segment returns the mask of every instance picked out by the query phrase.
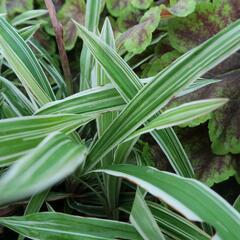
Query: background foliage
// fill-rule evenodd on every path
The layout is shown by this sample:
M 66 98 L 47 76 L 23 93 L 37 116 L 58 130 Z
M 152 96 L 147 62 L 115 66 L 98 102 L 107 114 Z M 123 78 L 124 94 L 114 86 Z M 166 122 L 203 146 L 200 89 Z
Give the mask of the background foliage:
M 210 187 L 239 210 L 240 154 L 239 100 L 240 56 L 237 39 L 223 52 L 211 48 L 210 41 L 204 45 L 200 45 L 228 27 L 240 18 L 240 0 L 121 0 L 89 1 L 79 0 L 53 0 L 58 19 L 63 26 L 63 39 L 69 62 L 75 94 L 70 96 L 64 80 L 54 31 L 43 0 L 1 0 L 0 5 L 0 20 L 0 173 L 2 177 L 0 183 L 0 237 L 18 239 L 10 229 L 20 234 L 19 238 L 42 239 L 88 239 L 89 233 L 93 239 L 201 239 L 209 239 L 216 233 L 222 238 L 237 235 L 237 212 L 208 188 L 200 182 Z M 201 203 L 192 205 L 198 198 L 182 196 L 176 185 L 196 191 L 196 196 L 208 202 L 216 212 L 201 215 Z M 204 47 L 216 51 L 216 59 L 209 54 L 209 64 L 200 72 L 201 62 L 204 67 Z M 221 223 L 233 228 L 229 232 L 222 230 L 220 225 L 214 225 L 214 219 L 224 215 L 227 219 Z M 48 225 L 48 221 L 63 228 L 59 234 Z M 198 181 L 186 179 L 166 172 L 175 172 L 184 177 L 195 177 Z M 130 163 L 138 166 L 109 166 L 113 164 Z M 176 63 L 187 71 L 173 70 Z M 188 89 L 180 89 L 197 77 Z M 191 74 L 190 68 L 196 66 L 199 61 L 199 68 Z M 200 58 L 195 62 L 194 51 L 199 52 Z M 141 222 L 139 212 L 146 216 L 145 222 Z M 206 103 L 197 101 L 210 98 L 214 100 Z M 179 138 L 184 150 L 180 148 L 174 130 Z M 214 228 L 204 223 L 200 227 L 199 220 L 211 224 Z M 205 196 L 199 195 L 198 189 L 206 192 Z M 166 91 L 170 95 L 164 96 L 159 95 Z M 119 180 L 116 175 L 130 180 Z M 79 231 L 81 224 L 86 231 Z M 164 113 L 158 115 L 161 106 Z M 174 201 L 169 200 L 166 195 L 173 197 Z M 77 217 L 73 215 L 87 216 L 91 218 Z M 164 144 L 173 147 L 170 151 Z M 60 162 L 54 162 L 57 155 Z M 43 231 L 37 231 L 41 224 Z M 147 84 L 154 79 L 155 84 Z M 190 102 L 190 106 L 181 104 Z M 173 181 L 172 188 L 167 187 Z M 85 25 L 89 32 L 80 25 Z M 69 229 L 68 222 L 73 223 Z M 162 171 L 153 170 L 150 166 Z M 227 210 L 222 209 L 225 203 Z M 40 210 L 49 213 L 38 213 Z

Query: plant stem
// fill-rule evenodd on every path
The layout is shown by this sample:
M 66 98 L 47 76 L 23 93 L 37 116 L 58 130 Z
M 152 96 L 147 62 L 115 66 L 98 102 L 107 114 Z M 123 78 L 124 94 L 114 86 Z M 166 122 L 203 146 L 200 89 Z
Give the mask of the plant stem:
M 56 11 L 53 3 L 52 0 L 44 0 L 45 2 L 45 4 L 48 10 L 52 25 L 55 33 L 56 39 L 57 44 L 60 57 L 60 59 L 64 75 L 64 78 L 66 83 L 68 95 L 74 94 L 73 93 L 73 89 L 71 72 L 70 70 L 68 58 L 64 47 L 63 34 L 63 29 L 62 24 L 58 22 L 56 14 Z

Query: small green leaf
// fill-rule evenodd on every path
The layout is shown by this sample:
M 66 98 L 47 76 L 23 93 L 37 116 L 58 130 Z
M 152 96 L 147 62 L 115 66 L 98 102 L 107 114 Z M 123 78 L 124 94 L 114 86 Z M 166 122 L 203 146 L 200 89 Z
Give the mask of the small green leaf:
M 147 9 L 148 9 L 153 2 L 153 0 L 132 0 L 131 3 L 133 6 L 134 7 L 140 9 L 144 9 L 142 10 Z
M 125 12 L 130 10 L 131 8 L 131 0 L 106 0 L 107 10 L 108 8 L 109 13 L 115 17 L 117 17 L 124 13 Z
M 146 65 L 143 65 L 143 72 L 144 76 L 149 77 L 155 76 L 157 74 L 161 71 L 166 67 L 169 65 L 179 57 L 182 55 L 177 51 L 175 50 L 172 51 L 168 52 L 161 55 L 160 57 L 151 59 L 149 63 L 148 62 L 146 67 Z
M 169 8 L 168 9 L 169 12 L 175 16 L 180 17 L 185 17 L 194 12 L 194 11 L 196 7 L 196 1 L 198 0 L 178 0 L 177 3 Z
M 153 32 L 157 27 L 159 23 L 160 19 L 160 11 L 161 11 L 160 7 L 153 7 L 147 11 L 141 19 L 139 24 L 138 24 L 131 28 L 127 31 L 120 35 L 120 36 L 117 40 L 117 47 L 120 48 L 123 46 L 125 47 L 127 51 L 135 53 L 140 53 L 144 51 L 150 44 L 152 39 L 152 34 Z
M 66 50 L 70 50 L 74 47 L 77 37 L 77 32 L 76 28 L 71 20 L 72 18 L 76 21 L 81 24 L 84 24 L 85 16 L 85 1 L 83 0 L 69 0 L 65 2 L 65 3 L 57 14 L 59 19 L 63 26 L 63 34 L 65 45 Z

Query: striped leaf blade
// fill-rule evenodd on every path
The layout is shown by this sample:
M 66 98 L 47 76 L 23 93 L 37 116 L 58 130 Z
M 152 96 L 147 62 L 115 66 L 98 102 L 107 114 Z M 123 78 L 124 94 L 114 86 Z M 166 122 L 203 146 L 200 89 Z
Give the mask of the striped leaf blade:
M 137 230 L 144 240 L 165 240 L 165 239 L 159 227 L 152 214 L 139 190 L 136 193 L 130 217 L 130 221 Z
M 13 26 L 17 26 L 23 24 L 24 24 L 28 21 L 33 19 L 44 15 L 47 14 L 47 10 L 45 9 L 38 9 L 36 10 L 32 10 L 26 11 L 19 15 L 18 15 L 11 20 L 11 22 Z
M 0 90 L 1 94 L 5 100 L 12 108 L 16 115 L 20 116 L 25 115 L 29 115 L 33 114 L 34 110 L 34 106 L 32 104 L 18 88 L 12 83 L 6 79 L 2 77 L 0 77 Z
M 222 31 L 198 47 L 192 50 L 180 58 L 172 65 L 155 77 L 155 79 L 141 89 L 135 97 L 119 115 L 103 135 L 93 147 L 88 158 L 88 170 L 95 166 L 99 159 L 105 155 L 121 142 L 142 124 L 152 117 L 175 95 L 184 87 L 185 87 L 197 79 L 206 72 L 240 48 L 240 41 L 239 37 L 240 33 L 240 21 L 237 21 L 230 25 Z M 82 35 L 88 35 L 92 38 L 93 36 L 80 26 L 78 26 Z M 90 41 L 86 36 L 86 41 Z
M 82 50 L 80 58 L 80 67 L 81 71 L 80 80 L 80 91 L 82 91 L 91 88 L 91 74 L 93 63 L 93 59 L 91 53 L 84 43 Z M 85 25 L 88 30 L 97 34 L 100 15 L 102 4 L 102 0 L 88 0 L 87 2 L 85 20 Z
M 52 114 L 61 113 L 79 114 L 88 113 L 98 113 L 110 111 L 114 111 L 121 110 L 125 104 L 124 100 L 121 97 L 115 89 L 109 85 L 105 85 L 107 86 L 98 87 L 83 91 L 63 99 L 64 100 L 59 100 L 46 104 L 35 113 L 38 115 Z
M 5 119 L 0 121 L 0 166 L 6 166 L 11 164 L 18 158 L 33 148 L 45 137 L 52 132 L 57 131 L 63 132 L 67 134 L 72 132 L 80 126 L 90 121 L 93 117 L 84 116 L 78 115 L 71 115 L 67 114 L 65 115 L 60 115 L 32 116 L 15 118 Z
M 73 172 L 85 159 L 87 154 L 87 148 L 82 144 L 73 143 L 71 139 L 64 134 L 54 132 L 45 138 L 36 148 L 20 159 L 8 169 L 4 175 L 0 179 L 0 196 L 1 194 L 0 204 L 5 204 L 9 202 L 18 200 L 35 194 L 40 192 L 57 183 Z
M 121 57 L 114 51 L 98 38 L 76 23 L 80 36 L 82 37 L 85 43 L 91 51 L 94 56 L 96 57 L 108 74 L 114 86 L 118 91 L 125 101 L 128 102 L 135 97 L 138 92 L 144 85 L 133 71 Z M 154 131 L 152 134 L 155 139 L 165 153 L 171 163 L 176 171 L 177 172 L 182 175 L 191 177 L 194 175 L 193 170 L 185 152 L 184 151 L 176 135 L 172 129 L 167 129 L 159 131 Z M 171 145 L 164 143 L 171 142 Z
M 194 101 L 180 105 L 180 106 L 169 109 L 160 114 L 160 115 L 153 120 L 148 123 L 147 123 L 145 127 L 141 128 L 130 135 L 127 139 L 128 140 L 149 132 L 153 131 L 155 129 L 161 129 L 166 128 L 171 126 L 175 126 L 189 122 L 199 117 L 215 110 L 220 107 L 228 101 L 227 99 L 223 99 L 219 98 L 220 99 L 214 99 L 204 100 Z
M 166 207 L 155 202 L 147 201 L 146 201 L 148 206 L 162 231 L 162 232 L 168 236 L 172 237 L 173 239 L 190 240 L 210 240 L 211 238 L 210 236 L 206 234 L 203 230 L 193 223 L 189 221 L 180 215 L 174 212 Z M 126 203 L 122 205 L 121 204 L 120 209 L 128 214 L 132 213 L 131 212 L 132 203 Z
M 54 114 L 56 113 L 61 114 L 65 113 L 74 114 L 78 114 L 92 112 L 96 113 L 99 109 L 103 112 L 119 110 L 122 110 L 126 104 L 125 102 L 116 90 L 111 84 L 106 84 L 108 85 L 93 88 L 89 90 L 82 91 L 82 92 L 74 94 L 61 100 L 57 100 L 50 103 L 48 103 L 43 106 L 38 110 L 37 110 L 36 114 Z M 207 85 L 207 84 L 215 83 L 216 80 L 210 81 L 210 83 L 208 81 L 201 84 L 199 79 L 199 85 L 197 82 L 196 86 L 197 85 L 202 87 Z M 196 87 L 194 83 L 188 87 L 191 89 L 186 89 L 186 91 L 190 91 Z M 184 95 L 184 90 L 182 94 Z
M 193 221 L 203 221 L 208 223 L 215 227 L 218 235 L 223 239 L 237 239 L 240 233 L 240 214 L 225 200 L 205 185 L 197 180 L 186 178 L 167 172 L 163 172 L 151 167 L 128 165 L 115 165 L 104 169 L 96 170 L 98 172 L 103 172 L 114 176 L 126 178 L 160 199 L 189 219 Z
M 22 38 L 12 26 L 2 17 L 0 17 L 0 47 L 2 51 L 3 56 L 5 57 L 12 68 L 25 88 L 31 92 L 36 99 L 39 104 L 42 105 L 52 100 L 55 100 L 55 96 L 52 90 L 47 78 L 45 74 L 32 51 Z
M 82 217 L 53 212 L 44 212 L 21 217 L 12 217 L 0 218 L 0 224 L 1 224 L 27 237 L 34 239 L 44 239 L 79 240 L 88 240 L 92 239 L 99 240 L 103 239 L 106 240 L 120 239 L 133 240 L 140 240 L 142 239 L 136 231 L 133 226 L 127 223 L 121 222 L 102 219 Z

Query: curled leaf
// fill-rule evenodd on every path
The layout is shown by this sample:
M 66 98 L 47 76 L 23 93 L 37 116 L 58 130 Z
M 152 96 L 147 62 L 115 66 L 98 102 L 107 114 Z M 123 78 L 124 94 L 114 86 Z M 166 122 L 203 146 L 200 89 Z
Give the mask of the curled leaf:
M 135 8 L 140 9 L 148 9 L 151 5 L 153 2 L 153 0 L 132 0 L 131 3 Z
M 109 12 L 112 16 L 117 17 L 124 13 L 125 12 L 130 10 L 131 8 L 131 0 L 106 0 L 106 5 Z
M 185 17 L 194 12 L 194 11 L 196 7 L 196 0 L 179 0 L 176 4 L 169 8 L 168 9 L 169 12 L 173 15 L 179 17 Z
M 127 51 L 134 53 L 140 53 L 144 51 L 151 42 L 152 38 L 152 34 L 154 31 L 158 26 L 160 19 L 160 11 L 161 11 L 160 7 L 153 7 L 145 13 L 143 17 L 141 18 L 140 23 L 131 28 L 127 31 L 122 34 L 117 40 L 117 47 L 120 48 L 124 46 Z

